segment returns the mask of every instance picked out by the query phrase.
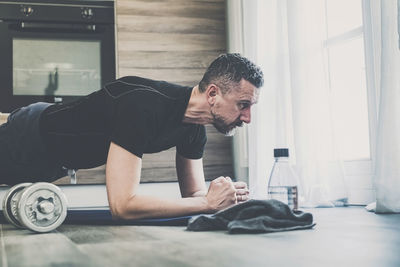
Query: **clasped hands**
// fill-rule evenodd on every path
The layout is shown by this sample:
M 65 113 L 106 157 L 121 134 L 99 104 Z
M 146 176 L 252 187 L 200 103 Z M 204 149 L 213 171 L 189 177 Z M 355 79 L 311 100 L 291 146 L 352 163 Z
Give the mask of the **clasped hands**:
M 211 181 L 206 197 L 210 206 L 213 211 L 217 211 L 226 208 L 235 204 L 247 201 L 249 198 L 249 191 L 245 182 L 233 182 L 230 177 L 221 176 Z

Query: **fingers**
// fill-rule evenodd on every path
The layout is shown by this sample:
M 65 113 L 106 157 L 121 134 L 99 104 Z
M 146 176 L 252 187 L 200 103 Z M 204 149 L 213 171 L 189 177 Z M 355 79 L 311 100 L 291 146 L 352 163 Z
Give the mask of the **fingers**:
M 236 193 L 236 189 L 233 185 L 233 183 L 230 177 L 227 177 L 221 176 L 215 179 L 211 182 L 210 187 L 213 183 L 215 186 L 222 187 L 228 189 L 229 187 L 229 191 L 230 191 L 235 194 Z
M 237 182 L 233 182 L 231 178 L 229 176 L 223 177 L 225 176 L 221 176 L 211 181 L 214 183 L 225 183 L 227 182 L 232 184 L 236 191 L 236 194 L 241 195 L 248 195 L 249 193 L 249 191 L 246 183 L 241 181 Z
M 212 181 L 214 183 L 219 183 L 227 181 L 226 180 L 224 176 L 221 176 L 217 178 Z
M 238 203 L 244 202 L 250 199 L 249 196 L 249 192 L 248 190 L 238 189 L 240 190 L 244 190 L 242 191 L 238 191 L 237 189 L 236 194 L 236 198 Z
M 219 185 L 226 184 L 230 184 L 230 186 L 234 191 L 236 202 L 243 202 L 248 200 L 249 198 L 249 191 L 246 183 L 241 181 L 237 182 L 233 182 L 231 178 L 227 176 L 221 176 L 211 181 L 214 183 L 221 184 Z
M 237 203 L 236 190 L 230 178 L 221 176 L 215 179 L 211 182 L 206 196 L 210 210 L 215 211 L 224 209 Z
M 207 195 L 207 199 L 210 204 L 212 210 L 214 211 L 223 209 L 235 204 L 244 202 L 249 200 L 249 191 L 245 182 L 233 182 L 230 177 L 220 176 L 212 181 L 209 188 Z
M 239 195 L 248 195 L 249 194 L 249 190 L 247 189 L 236 189 L 236 194 Z
M 235 183 L 233 183 L 231 178 L 227 176 L 226 177 L 222 176 L 219 177 L 213 180 L 214 183 L 218 183 L 229 182 L 233 184 Z
M 248 200 L 249 200 L 249 196 L 246 194 L 244 195 L 236 195 L 237 202 L 239 203 L 244 202 Z
M 248 200 L 249 200 L 249 191 L 245 182 L 236 182 L 235 181 L 234 186 L 236 190 L 236 194 L 237 202 L 240 203 L 244 202 Z
M 247 188 L 247 184 L 244 182 L 240 181 L 238 182 L 234 182 L 234 185 L 236 189 L 242 189 Z
M 246 183 L 241 181 L 235 182 L 233 182 L 231 178 L 228 176 L 224 177 L 226 176 L 221 176 L 213 180 L 213 181 L 217 182 L 221 182 L 225 180 L 226 181 L 232 182 L 236 189 L 237 188 L 247 188 L 247 184 Z

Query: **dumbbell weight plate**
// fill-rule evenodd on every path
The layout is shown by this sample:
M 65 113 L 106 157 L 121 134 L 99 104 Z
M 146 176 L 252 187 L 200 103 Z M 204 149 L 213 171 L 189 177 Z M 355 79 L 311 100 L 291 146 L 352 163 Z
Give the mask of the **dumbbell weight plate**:
M 24 227 L 20 222 L 18 216 L 17 210 L 18 204 L 18 199 L 21 195 L 21 191 L 32 184 L 33 183 L 22 183 L 14 186 L 9 189 L 4 197 L 2 206 L 4 215 L 7 220 L 8 221 L 15 226 L 19 228 L 24 228 Z
M 66 217 L 67 213 L 67 201 L 63 192 L 55 185 L 48 183 L 35 183 L 22 191 L 18 204 L 18 214 L 21 224 L 31 230 L 38 232 L 48 232 L 53 230 L 62 224 Z

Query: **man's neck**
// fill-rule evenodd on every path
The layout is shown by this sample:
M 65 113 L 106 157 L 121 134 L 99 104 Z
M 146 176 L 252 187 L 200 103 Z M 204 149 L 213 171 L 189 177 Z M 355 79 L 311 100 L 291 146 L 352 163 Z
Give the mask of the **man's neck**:
M 203 124 L 203 125 L 211 123 L 213 118 L 210 111 L 210 107 L 207 101 L 205 94 L 202 94 L 199 90 L 198 85 L 197 85 L 193 88 L 189 102 L 187 108 L 185 112 L 183 121 L 184 123 Z

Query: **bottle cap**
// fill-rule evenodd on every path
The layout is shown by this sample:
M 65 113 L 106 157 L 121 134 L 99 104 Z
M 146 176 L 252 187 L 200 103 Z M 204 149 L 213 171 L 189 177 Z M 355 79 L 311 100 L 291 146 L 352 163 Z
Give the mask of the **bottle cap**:
M 280 157 L 289 157 L 289 149 L 287 148 L 277 148 L 279 149 L 274 149 L 274 156 L 275 158 Z

